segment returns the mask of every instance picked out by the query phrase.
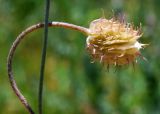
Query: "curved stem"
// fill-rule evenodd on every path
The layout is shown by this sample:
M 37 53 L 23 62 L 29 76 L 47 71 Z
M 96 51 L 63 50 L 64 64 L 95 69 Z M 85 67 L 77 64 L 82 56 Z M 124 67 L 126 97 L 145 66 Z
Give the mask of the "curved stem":
M 43 23 L 39 23 L 29 27 L 21 33 L 19 35 L 13 43 L 11 47 L 8 55 L 7 62 L 8 74 L 10 83 L 13 90 L 21 102 L 23 104 L 30 114 L 34 114 L 34 112 L 30 105 L 29 104 L 26 99 L 21 92 L 18 87 L 14 78 L 12 67 L 12 64 L 13 56 L 17 47 L 20 43 L 22 39 L 24 39 L 25 36 L 31 32 L 40 28 L 43 28 L 44 26 L 44 24 Z M 48 27 L 61 27 L 69 29 L 76 30 L 85 34 L 86 35 L 90 34 L 89 33 L 89 29 L 79 26 L 72 24 L 61 22 L 50 22 L 52 23 L 48 23 Z

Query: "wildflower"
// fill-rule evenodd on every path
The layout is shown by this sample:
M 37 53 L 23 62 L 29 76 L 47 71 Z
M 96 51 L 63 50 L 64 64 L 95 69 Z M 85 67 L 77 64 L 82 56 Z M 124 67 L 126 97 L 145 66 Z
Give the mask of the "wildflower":
M 86 42 L 87 46 L 87 49 L 93 59 L 93 60 L 97 60 L 101 62 L 99 63 L 103 63 L 109 65 L 124 65 L 132 63 L 136 60 L 137 56 L 140 56 L 140 49 L 147 45 L 146 44 L 142 44 L 137 41 L 142 35 L 139 30 L 134 29 L 132 25 L 129 23 L 120 22 L 113 19 L 108 20 L 104 18 L 100 18 L 91 22 L 90 27 L 89 26 L 90 33 L 88 37 Z

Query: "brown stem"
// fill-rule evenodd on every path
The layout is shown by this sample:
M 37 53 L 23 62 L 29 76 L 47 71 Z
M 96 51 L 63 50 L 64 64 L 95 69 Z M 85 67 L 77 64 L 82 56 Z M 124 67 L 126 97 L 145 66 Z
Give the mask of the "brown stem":
M 29 27 L 21 33 L 19 35 L 13 43 L 11 47 L 8 55 L 7 62 L 8 74 L 10 83 L 13 90 L 21 102 L 23 104 L 30 114 L 34 114 L 34 112 L 30 105 L 29 104 L 26 99 L 21 92 L 18 87 L 14 78 L 13 72 L 12 69 L 12 62 L 13 56 L 17 47 L 21 41 L 28 33 L 33 32 L 33 31 L 44 27 L 44 24 L 43 23 L 39 23 Z M 52 22 L 47 24 L 49 25 L 47 26 L 52 27 L 62 27 L 68 29 L 76 30 L 85 34 L 86 35 L 90 34 L 89 33 L 89 29 L 79 26 L 72 24 L 61 22 Z

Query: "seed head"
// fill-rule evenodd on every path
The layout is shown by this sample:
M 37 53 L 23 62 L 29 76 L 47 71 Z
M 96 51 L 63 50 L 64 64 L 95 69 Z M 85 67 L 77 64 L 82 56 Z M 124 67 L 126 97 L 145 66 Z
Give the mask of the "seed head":
M 104 18 L 100 18 L 91 22 L 90 27 L 89 26 L 90 33 L 88 37 L 86 42 L 87 44 L 87 49 L 93 59 L 96 60 L 100 61 L 100 63 L 103 63 L 109 65 L 123 65 L 131 63 L 135 61 L 137 56 L 140 56 L 140 52 L 139 50 L 147 44 L 142 44 L 137 41 L 142 35 L 138 29 L 137 30 L 133 28 L 133 27 L 130 23 L 126 23 L 122 22 L 112 19 L 108 20 Z

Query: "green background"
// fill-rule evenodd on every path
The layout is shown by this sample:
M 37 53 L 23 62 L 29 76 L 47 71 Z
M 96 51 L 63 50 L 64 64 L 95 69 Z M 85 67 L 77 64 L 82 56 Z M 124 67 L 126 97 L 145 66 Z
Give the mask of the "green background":
M 160 0 L 51 0 L 50 16 L 49 21 L 62 21 L 88 27 L 92 20 L 102 17 L 102 9 L 104 10 L 106 18 L 110 19 L 114 15 L 124 14 L 128 22 L 134 23 L 135 26 L 142 24 L 143 37 L 139 39 L 141 43 L 146 43 L 150 44 L 148 47 L 141 51 L 143 56 L 147 58 L 148 62 L 143 61 L 142 59 L 138 59 L 138 64 L 135 65 L 135 70 L 131 65 L 125 66 L 115 72 L 115 67 L 111 67 L 109 73 L 106 68 L 98 63 L 91 64 L 91 60 L 85 48 L 86 36 L 75 31 L 67 30 L 60 28 L 49 28 L 49 34 L 44 85 L 44 106 L 43 104 L 44 114 L 160 114 L 160 59 L 160 37 Z M 29 26 L 43 21 L 44 17 L 44 8 L 45 4 L 44 0 L 0 0 L 0 114 L 27 114 L 27 112 L 12 91 L 8 78 L 6 65 L 7 55 L 12 44 L 12 43 L 20 32 Z M 43 28 L 27 36 L 25 40 L 19 46 L 14 57 L 13 66 L 16 81 L 19 87 L 37 114 L 38 106 L 37 102 L 38 98 L 37 99 L 40 66 L 43 32 Z

